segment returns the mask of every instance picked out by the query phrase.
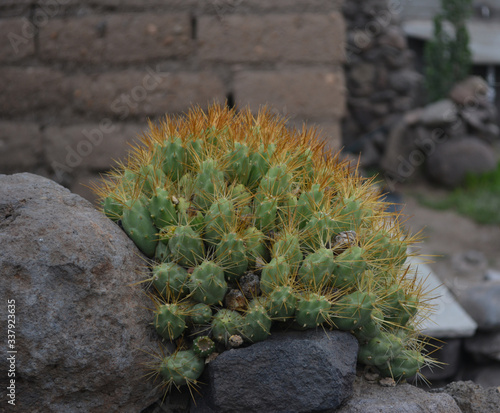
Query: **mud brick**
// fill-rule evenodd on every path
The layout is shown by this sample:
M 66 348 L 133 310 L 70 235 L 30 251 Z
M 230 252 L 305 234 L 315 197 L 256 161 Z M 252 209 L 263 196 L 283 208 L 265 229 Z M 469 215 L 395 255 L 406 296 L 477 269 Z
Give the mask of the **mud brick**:
M 200 17 L 198 32 L 200 58 L 207 61 L 240 62 L 282 61 L 289 62 L 323 62 L 328 63 L 339 62 L 343 59 L 344 37 L 345 27 L 341 16 L 337 11 L 325 15 L 308 13 L 302 14 L 237 15 L 228 15 L 221 18 L 217 16 L 204 16 Z
M 38 124 L 29 122 L 0 121 L 0 173 L 10 174 L 20 172 L 33 172 L 40 161 L 40 157 L 42 153 L 42 137 Z
M 13 62 L 21 60 L 27 56 L 30 56 L 34 54 L 34 43 L 35 31 L 31 22 L 25 17 L 21 18 L 0 19 L 0 61 L 5 62 Z
M 296 116 L 312 120 L 328 118 L 340 119 L 345 111 L 345 91 L 343 75 L 341 71 L 333 71 L 325 69 L 298 69 L 285 71 L 242 71 L 236 74 L 234 82 L 235 86 L 234 94 L 236 104 L 242 107 L 248 105 L 253 111 L 257 111 L 260 105 L 267 104 L 274 110 L 292 116 Z
M 143 62 L 152 59 L 178 57 L 186 57 L 191 51 L 191 26 L 189 14 L 182 14 L 122 13 L 108 16 L 100 16 L 94 15 L 77 18 L 51 19 L 47 24 L 40 28 L 40 57 L 45 60 L 66 60 L 95 63 L 107 62 L 112 63 Z
M 59 71 L 48 68 L 38 67 L 5 67 L 0 69 L 0 116 L 9 116 L 33 112 L 40 109 L 50 111 L 56 111 L 67 107 L 71 97 L 67 92 L 66 86 L 67 84 L 65 74 Z
M 142 118 L 149 116 L 163 115 L 168 112 L 179 113 L 187 111 L 192 104 L 200 104 L 203 108 L 214 100 L 223 103 L 225 99 L 225 88 L 221 80 L 214 74 L 209 72 L 181 73 L 160 72 L 153 67 L 148 67 L 143 71 L 133 70 L 102 74 L 95 77 L 83 75 L 76 76 L 72 79 L 75 108 L 79 111 L 98 114 L 100 116 L 108 116 L 122 120 L 138 116 Z

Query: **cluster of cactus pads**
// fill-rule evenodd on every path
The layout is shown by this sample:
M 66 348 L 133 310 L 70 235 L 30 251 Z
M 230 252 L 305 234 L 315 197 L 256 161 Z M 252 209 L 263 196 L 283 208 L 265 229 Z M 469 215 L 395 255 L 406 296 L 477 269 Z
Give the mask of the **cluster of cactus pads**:
M 415 326 L 415 314 L 424 306 L 421 289 L 407 263 L 407 248 L 414 241 L 402 229 L 398 216 L 388 213 L 372 181 L 363 179 L 336 155 L 327 152 L 316 139 L 314 130 L 288 130 L 283 120 L 263 110 L 256 115 L 215 105 L 205 111 L 195 107 L 184 117 L 168 118 L 157 124 L 150 124 L 150 130 L 132 151 L 126 163 L 120 163 L 98 188 L 105 214 L 118 223 L 150 261 L 149 283 L 155 309 L 152 321 L 159 335 L 168 343 L 174 343 L 176 350 L 163 357 L 157 370 L 168 387 L 195 384 L 210 354 L 265 340 L 275 328 L 333 328 L 352 332 L 360 342 L 358 363 L 375 367 L 380 374 L 397 380 L 414 375 L 428 360 L 422 353 L 423 343 Z

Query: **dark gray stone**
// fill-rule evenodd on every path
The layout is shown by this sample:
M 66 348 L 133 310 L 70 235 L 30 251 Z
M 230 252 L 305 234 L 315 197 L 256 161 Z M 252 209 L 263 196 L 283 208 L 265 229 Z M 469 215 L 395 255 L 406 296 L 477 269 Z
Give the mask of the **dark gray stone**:
M 433 152 L 428 155 L 427 162 L 427 170 L 431 178 L 438 183 L 450 187 L 455 187 L 461 184 L 467 173 L 481 173 L 491 171 L 495 169 L 497 165 L 497 161 L 495 155 L 490 146 L 477 138 L 470 137 L 446 142 L 436 146 Z
M 208 407 L 218 412 L 297 412 L 313 412 L 336 408 L 351 395 L 352 385 L 355 375 L 358 344 L 356 339 L 349 333 L 334 331 L 330 332 L 309 330 L 300 332 L 294 331 L 273 333 L 269 339 L 252 345 L 246 348 L 229 350 L 223 353 L 207 366 L 205 380 L 209 385 L 201 387 L 202 395 L 205 399 L 192 408 L 191 413 L 209 411 Z
M 476 335 L 470 338 L 465 339 L 465 349 L 470 353 L 477 355 L 484 356 L 491 359 L 495 359 L 500 361 L 500 332 L 496 331 L 492 332 L 482 332 L 476 333 Z
M 481 386 L 470 381 L 462 382 L 454 382 L 441 389 L 435 390 L 437 392 L 446 393 L 452 396 L 462 413 L 496 413 L 500 411 L 500 393 L 498 388 L 493 388 L 485 389 Z
M 147 352 L 158 347 L 151 324 L 150 302 L 137 282 L 142 279 L 145 262 L 132 242 L 119 227 L 94 208 L 90 203 L 50 180 L 31 174 L 24 173 L 13 175 L 0 175 L 0 285 L 1 319 L 7 321 L 7 300 L 15 300 L 15 353 L 17 362 L 15 366 L 16 411 L 33 413 L 64 412 L 78 413 L 123 412 L 137 413 L 162 395 L 162 391 L 144 377 L 146 372 L 144 364 L 152 361 Z M 0 386 L 4 391 L 7 386 L 7 343 L 1 347 Z
M 446 394 L 432 394 L 408 384 L 400 384 L 394 387 L 383 387 L 375 382 L 370 382 L 361 377 L 357 377 L 354 385 L 353 396 L 339 409 L 328 411 L 328 413 L 419 413 L 427 412 L 438 413 L 462 413 L 452 397 Z

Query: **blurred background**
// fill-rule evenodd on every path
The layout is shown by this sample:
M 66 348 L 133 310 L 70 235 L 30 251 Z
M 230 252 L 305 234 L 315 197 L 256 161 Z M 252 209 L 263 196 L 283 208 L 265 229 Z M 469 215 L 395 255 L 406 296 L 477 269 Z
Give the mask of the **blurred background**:
M 357 162 L 365 176 L 377 175 L 381 193 L 385 193 L 391 208 L 404 210 L 408 229 L 426 239 L 416 247 L 433 262 L 421 264 L 424 277 L 430 273 L 447 288 L 437 313 L 444 318 L 429 327 L 429 334 L 447 343 L 437 356 L 448 365 L 425 373 L 435 386 L 452 380 L 471 379 L 486 386 L 500 386 L 500 189 L 498 105 L 500 101 L 497 78 L 500 61 L 500 0 L 287 0 L 0 0 L 0 173 L 30 172 L 46 176 L 93 202 L 95 198 L 88 186 L 126 155 L 130 144 L 146 129 L 147 119 L 157 120 L 166 114 L 183 114 L 195 103 L 204 108 L 214 102 L 256 110 L 264 104 L 288 119 L 290 127 L 301 127 L 304 122 L 316 128 L 330 150 L 343 150 L 343 156 Z

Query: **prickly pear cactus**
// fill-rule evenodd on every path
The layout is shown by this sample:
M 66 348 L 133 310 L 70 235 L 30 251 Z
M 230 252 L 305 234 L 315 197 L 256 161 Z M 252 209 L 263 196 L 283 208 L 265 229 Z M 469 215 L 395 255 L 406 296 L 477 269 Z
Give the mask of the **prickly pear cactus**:
M 425 307 L 421 289 L 406 261 L 408 248 L 414 240 L 401 229 L 399 217 L 387 212 L 371 182 L 361 178 L 335 155 L 325 152 L 312 131 L 289 131 L 283 122 L 264 110 L 254 117 L 248 110 L 239 112 L 215 105 L 206 112 L 194 108 L 183 118 L 168 118 L 150 129 L 125 163 L 119 165 L 98 187 L 104 213 L 118 223 L 150 261 L 150 292 L 155 303 L 152 322 L 163 341 L 176 343 L 177 351 L 162 358 L 156 369 L 167 387 L 196 384 L 204 365 L 203 358 L 229 348 L 264 340 L 279 326 L 303 329 L 322 327 L 350 331 L 360 340 L 359 362 L 397 380 L 415 375 L 430 359 L 422 353 L 423 345 L 416 323 L 417 313 Z

